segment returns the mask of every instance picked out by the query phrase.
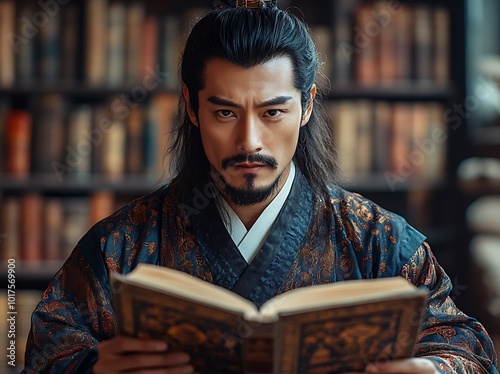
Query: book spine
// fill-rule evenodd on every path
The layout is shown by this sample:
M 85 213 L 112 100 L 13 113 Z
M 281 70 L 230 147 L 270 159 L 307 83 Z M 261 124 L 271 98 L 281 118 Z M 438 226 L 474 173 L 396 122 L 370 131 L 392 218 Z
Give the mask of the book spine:
M 93 113 L 91 105 L 81 105 L 72 110 L 69 115 L 68 126 L 67 146 L 65 149 L 65 165 L 70 168 L 72 176 L 82 179 L 90 176 L 92 163 L 92 144 L 93 140 L 92 135 L 92 119 Z
M 368 100 L 362 100 L 358 102 L 357 109 L 358 116 L 357 125 L 357 135 L 358 143 L 356 148 L 357 150 L 357 172 L 363 174 L 369 174 L 372 170 L 372 164 L 373 160 L 372 156 L 374 124 L 374 115 L 372 102 Z
M 334 84 L 343 85 L 349 84 L 352 81 L 353 71 L 352 67 L 357 54 L 353 38 L 353 14 L 358 2 L 355 0 L 348 1 L 342 0 L 332 0 L 333 37 L 334 49 L 332 56 L 334 60 L 333 65 L 332 79 Z
M 90 85 L 94 86 L 103 85 L 106 80 L 106 61 L 107 41 L 108 29 L 107 25 L 108 19 L 107 14 L 108 6 L 106 0 L 87 0 L 86 5 L 86 47 L 85 62 L 86 82 Z
M 390 161 L 390 170 L 398 175 L 403 176 L 405 179 L 414 175 L 414 167 L 410 162 L 409 158 L 411 149 L 410 143 L 411 135 L 412 109 L 411 104 L 403 103 L 396 103 L 393 107 L 393 111 L 391 125 Z
M 9 87 L 14 84 L 15 76 L 15 51 L 12 44 L 17 45 L 15 38 L 15 2 L 12 0 L 0 0 L 0 87 Z
M 19 6 L 16 22 L 16 32 L 22 42 L 18 43 L 18 51 L 16 55 L 16 78 L 17 82 L 25 84 L 31 83 L 35 78 L 35 65 L 36 57 L 35 38 L 31 35 L 32 30 L 30 24 L 35 11 L 33 3 L 26 3 L 22 2 Z
M 104 135 L 103 148 L 103 174 L 108 178 L 117 180 L 123 177 L 125 169 L 125 157 L 126 131 L 125 124 L 119 120 L 113 120 L 107 131 Z
M 381 24 L 377 22 L 380 28 L 380 51 L 379 55 L 380 77 L 380 83 L 384 85 L 395 84 L 398 77 L 398 58 L 397 54 L 398 42 L 397 40 L 399 31 L 398 27 L 399 23 L 398 20 L 401 14 L 391 15 L 391 19 L 382 18 L 384 22 Z M 373 11 L 377 14 L 385 14 L 387 7 L 386 1 L 376 1 Z M 371 22 L 376 22 L 373 18 Z
M 6 135 L 5 139 L 7 148 L 6 155 L 6 172 L 18 176 L 26 177 L 29 175 L 31 167 L 31 144 L 32 124 L 31 115 L 28 111 L 22 110 L 13 110 L 7 115 L 6 124 Z
M 427 137 L 429 133 L 429 126 L 428 105 L 421 103 L 414 103 L 412 106 L 412 115 L 410 141 L 411 142 L 410 159 L 413 160 L 414 176 L 421 179 L 425 174 L 425 170 L 429 157 L 433 157 L 433 155 L 426 152 L 421 146 L 428 141 Z
M 400 12 L 396 15 L 394 21 L 395 26 L 394 35 L 395 39 L 394 50 L 394 57 L 396 64 L 395 68 L 396 78 L 399 83 L 407 83 L 411 81 L 412 77 L 412 55 L 413 33 L 414 7 L 406 4 L 401 7 Z
M 64 223 L 64 207 L 60 199 L 51 198 L 45 200 L 43 215 L 43 258 L 46 260 L 57 260 L 62 259 L 62 253 L 61 242 L 62 230 Z
M 2 221 L 2 237 L 0 238 L 1 258 L 3 260 L 14 259 L 18 259 L 21 252 L 20 239 L 20 232 L 21 210 L 19 198 L 10 196 L 5 198 L 3 202 L 3 208 L 0 212 Z
M 49 21 L 44 24 L 40 29 L 39 36 L 39 76 L 44 83 L 53 84 L 58 82 L 60 77 L 60 43 L 61 45 L 60 36 L 61 35 L 60 28 L 60 10 L 51 14 Z
M 114 212 L 114 194 L 109 191 L 99 191 L 94 193 L 93 193 L 90 199 L 90 226 L 109 216 Z
M 53 172 L 53 163 L 62 161 L 64 142 L 65 127 L 63 122 L 64 116 L 64 102 L 62 96 L 55 94 L 51 94 L 40 97 L 36 111 L 36 123 L 34 127 L 33 150 L 33 171 L 37 173 L 49 173 Z
M 10 100 L 0 98 L 0 173 L 6 172 L 6 167 L 5 163 L 8 144 L 6 138 L 6 126 L 7 116 L 10 110 Z
M 79 42 L 79 28 L 80 24 L 79 15 L 80 10 L 79 5 L 72 3 L 64 5 L 61 29 L 61 81 L 65 83 L 75 83 L 77 79 L 77 73 Z
M 158 141 L 159 135 L 157 125 L 151 117 L 151 115 L 148 115 L 144 123 L 143 146 L 144 174 L 148 177 L 157 177 L 157 168 L 158 161 L 157 157 L 158 153 Z
M 126 171 L 130 174 L 139 174 L 143 172 L 143 166 L 144 162 L 143 157 L 143 143 L 144 121 L 144 110 L 140 107 L 136 107 L 131 110 L 128 120 L 127 125 L 126 155 Z
M 446 176 L 447 152 L 448 126 L 443 120 L 442 114 L 446 111 L 441 103 L 434 102 L 429 103 L 427 108 L 429 115 L 429 120 L 428 131 L 425 139 L 421 143 L 420 148 L 430 156 L 426 158 L 427 163 L 424 172 L 425 177 L 433 181 L 442 181 Z
M 375 104 L 375 114 L 374 133 L 373 142 L 374 140 L 373 148 L 374 172 L 381 173 L 388 168 L 389 162 L 390 126 L 390 121 L 392 110 L 391 105 L 385 101 L 377 101 Z
M 357 56 L 355 66 L 355 77 L 358 82 L 363 85 L 374 85 L 380 81 L 380 60 L 379 56 L 380 38 L 380 33 L 374 33 L 369 31 L 369 27 L 375 22 L 372 15 L 372 7 L 366 3 L 357 8 L 355 16 L 355 25 L 356 35 L 355 40 L 359 40 L 358 47 L 361 51 Z
M 126 8 L 124 3 L 116 2 L 110 3 L 109 12 L 109 18 L 108 61 L 107 76 L 109 86 L 118 86 L 124 82 L 125 74 L 125 37 L 126 15 Z
M 91 136 L 92 150 L 92 173 L 99 175 L 100 174 L 104 174 L 104 160 L 105 148 L 104 141 L 106 133 L 103 129 L 108 127 L 111 122 L 111 114 L 109 108 L 104 104 L 95 105 L 93 112 Z
M 143 26 L 145 14 L 145 8 L 143 3 L 132 3 L 127 7 L 126 24 L 126 80 L 128 84 L 136 84 L 140 82 L 141 53 L 143 40 Z
M 450 53 L 450 16 L 448 10 L 443 7 L 437 7 L 433 12 L 433 28 L 435 35 L 433 39 L 434 41 L 434 79 L 437 84 L 444 85 L 449 82 L 450 72 L 450 63 L 449 59 Z
M 433 77 L 432 70 L 433 63 L 432 54 L 432 14 L 428 5 L 420 4 L 416 6 L 414 13 L 414 24 L 415 46 L 415 78 L 418 82 L 427 84 L 431 82 Z
M 177 105 L 178 101 L 176 95 L 164 94 L 156 94 L 152 99 L 152 112 L 153 120 L 156 125 L 157 136 L 156 143 L 156 160 L 155 173 L 159 176 L 169 176 L 169 160 L 168 149 L 170 145 L 171 137 L 170 137 L 173 127 L 174 119 L 176 115 L 178 107 Z
M 339 154 L 340 168 L 346 175 L 352 175 L 356 173 L 358 160 L 357 159 L 357 121 L 356 106 L 354 102 L 345 100 L 337 103 L 332 107 L 332 117 L 334 118 L 335 132 L 337 135 L 337 145 Z
M 88 229 L 90 226 L 89 220 L 90 216 L 90 207 L 88 198 L 76 197 L 71 198 L 67 198 L 64 205 L 64 222 L 62 234 L 62 258 L 67 258 L 78 242 Z
M 38 193 L 32 192 L 34 193 L 28 193 L 22 196 L 21 201 L 21 259 L 28 261 L 37 261 L 43 259 L 42 241 L 43 197 Z
M 181 25 L 178 17 L 169 14 L 163 21 L 161 29 L 160 44 L 160 69 L 164 76 L 167 75 L 163 83 L 167 89 L 176 90 L 178 83 L 178 65 L 180 58 L 180 45 L 179 41 L 180 37 L 180 29 Z
M 158 64 L 158 60 L 157 53 L 159 45 L 158 38 L 159 34 L 158 25 L 158 21 L 157 17 L 150 15 L 145 17 L 143 24 L 143 30 L 142 53 L 141 52 L 142 57 L 140 74 L 141 82 L 149 73 L 150 70 L 155 71 Z

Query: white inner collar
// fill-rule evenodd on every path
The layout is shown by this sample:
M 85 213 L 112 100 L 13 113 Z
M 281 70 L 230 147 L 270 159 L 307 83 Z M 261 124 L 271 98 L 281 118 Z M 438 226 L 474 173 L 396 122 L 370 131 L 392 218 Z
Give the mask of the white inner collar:
M 252 227 L 248 231 L 240 219 L 224 198 L 221 199 L 228 216 L 229 220 L 227 220 L 227 216 L 220 211 L 221 207 L 218 206 L 219 212 L 223 220 L 225 226 L 233 241 L 246 261 L 250 263 L 256 255 L 269 234 L 271 228 L 276 219 L 288 196 L 295 176 L 295 167 L 293 162 L 291 162 L 290 172 L 282 189 L 260 215 Z

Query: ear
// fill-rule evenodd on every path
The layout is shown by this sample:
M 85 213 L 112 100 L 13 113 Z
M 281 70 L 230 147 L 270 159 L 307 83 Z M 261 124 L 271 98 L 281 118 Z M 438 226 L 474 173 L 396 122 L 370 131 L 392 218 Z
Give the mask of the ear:
M 189 117 L 192 123 L 196 126 L 198 126 L 198 123 L 197 118 L 191 104 L 189 95 L 189 91 L 185 83 L 182 87 L 182 92 L 186 105 L 186 110 Z
M 314 83 L 310 91 L 310 97 L 308 101 L 307 106 L 303 114 L 301 122 L 301 126 L 303 126 L 308 123 L 309 120 L 311 116 L 314 104 L 314 100 L 316 95 L 316 86 Z

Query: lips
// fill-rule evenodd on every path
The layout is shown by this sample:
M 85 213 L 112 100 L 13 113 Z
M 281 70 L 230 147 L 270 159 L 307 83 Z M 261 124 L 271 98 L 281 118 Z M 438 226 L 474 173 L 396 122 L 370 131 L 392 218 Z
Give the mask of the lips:
M 268 166 L 264 164 L 254 163 L 241 163 L 234 165 L 235 168 L 246 171 L 257 171 L 266 166 Z
M 239 163 L 241 164 L 236 164 L 235 167 L 248 168 L 254 168 L 268 166 L 264 164 L 252 163 Z
M 276 169 L 278 165 L 276 160 L 272 156 L 259 154 L 241 154 L 223 159 L 221 163 L 222 169 L 226 170 L 231 167 L 238 169 L 246 169 L 244 170 L 252 169 L 256 169 L 268 166 L 274 169 Z

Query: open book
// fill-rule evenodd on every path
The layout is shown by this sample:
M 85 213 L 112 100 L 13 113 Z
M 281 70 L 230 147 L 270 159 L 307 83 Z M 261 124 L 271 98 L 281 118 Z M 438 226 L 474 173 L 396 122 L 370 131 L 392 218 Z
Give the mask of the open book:
M 189 353 L 198 373 L 340 373 L 353 370 L 362 370 L 368 362 L 411 357 L 427 298 L 427 291 L 416 287 L 402 278 L 388 278 L 348 281 L 295 289 L 270 299 L 259 309 L 251 302 L 231 291 L 204 281 L 179 271 L 153 265 L 140 264 L 128 275 L 113 274 L 111 280 L 114 307 L 120 333 L 132 336 L 165 339 L 171 348 Z

